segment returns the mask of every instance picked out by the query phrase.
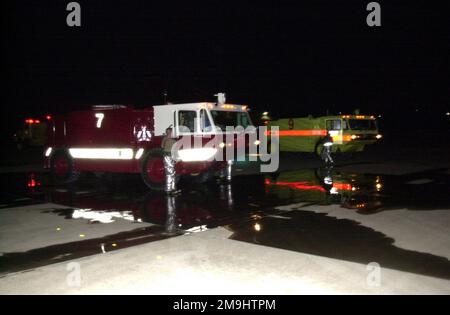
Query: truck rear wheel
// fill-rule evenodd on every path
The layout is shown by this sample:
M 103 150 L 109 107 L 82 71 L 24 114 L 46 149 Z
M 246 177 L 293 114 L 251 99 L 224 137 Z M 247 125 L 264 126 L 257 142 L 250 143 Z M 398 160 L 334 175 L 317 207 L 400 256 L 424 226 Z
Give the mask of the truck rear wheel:
M 165 172 L 163 158 L 163 151 L 160 149 L 152 149 L 146 153 L 143 159 L 141 169 L 141 175 L 144 182 L 150 189 L 160 191 L 164 190 L 165 178 Z M 178 180 L 178 175 L 175 179 Z
M 59 184 L 63 184 L 72 183 L 78 180 L 79 176 L 79 172 L 76 172 L 74 169 L 73 159 L 66 150 L 58 150 L 52 154 L 50 161 L 50 169 L 51 175 L 55 183 Z
M 315 152 L 317 156 L 321 157 L 322 155 L 322 153 L 324 149 L 323 143 L 324 142 L 321 141 L 317 142 L 317 143 L 315 147 Z

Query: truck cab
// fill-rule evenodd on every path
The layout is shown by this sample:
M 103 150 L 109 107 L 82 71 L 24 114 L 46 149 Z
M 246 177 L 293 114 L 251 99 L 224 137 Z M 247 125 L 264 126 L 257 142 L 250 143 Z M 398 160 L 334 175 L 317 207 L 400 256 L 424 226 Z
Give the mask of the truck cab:
M 359 152 L 363 151 L 366 145 L 370 145 L 380 140 L 382 136 L 379 132 L 377 122 L 374 116 L 360 115 L 336 115 L 332 116 L 289 118 L 285 118 L 269 121 L 268 126 L 275 126 L 279 127 L 280 147 L 280 151 L 297 152 L 308 152 L 320 155 L 323 148 L 322 141 L 327 134 L 331 136 L 333 140 L 332 152 Z
M 372 144 L 383 137 L 380 133 L 379 135 L 378 124 L 374 116 L 358 115 L 342 115 L 340 116 L 328 116 L 324 117 L 326 130 L 333 137 L 333 141 L 336 146 L 333 150 L 341 152 L 358 152 L 363 151 L 365 145 Z

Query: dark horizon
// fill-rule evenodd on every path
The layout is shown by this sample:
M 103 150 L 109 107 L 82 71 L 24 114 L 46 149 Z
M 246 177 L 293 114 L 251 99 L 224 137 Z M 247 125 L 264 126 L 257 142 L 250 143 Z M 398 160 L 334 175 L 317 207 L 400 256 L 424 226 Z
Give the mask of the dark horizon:
M 444 114 L 449 111 L 449 63 L 450 41 L 447 12 L 436 3 L 399 1 L 394 3 L 380 0 L 382 27 L 368 27 L 366 23 L 368 1 L 348 1 L 344 3 L 328 3 L 323 1 L 241 2 L 198 1 L 193 4 L 181 2 L 150 3 L 143 1 L 97 1 L 78 1 L 82 7 L 81 27 L 70 28 L 66 24 L 66 1 L 6 1 L 2 2 L 3 38 L 3 64 L 6 83 L 3 95 L 3 127 L 9 134 L 25 117 L 57 113 L 62 113 L 96 104 L 130 104 L 138 107 L 163 103 L 163 92 L 167 91 L 170 102 L 186 102 L 214 100 L 213 93 L 225 92 L 230 103 L 248 104 L 255 110 L 276 112 L 279 116 L 299 116 L 352 111 L 357 108 L 368 114 L 381 114 L 386 117 L 402 114 L 412 119 L 425 112 L 433 119 L 449 121 Z

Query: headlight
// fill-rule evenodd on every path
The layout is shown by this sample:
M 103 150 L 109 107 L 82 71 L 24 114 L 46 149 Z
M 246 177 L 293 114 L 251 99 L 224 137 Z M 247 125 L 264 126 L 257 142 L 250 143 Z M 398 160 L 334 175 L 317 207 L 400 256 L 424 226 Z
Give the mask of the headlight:
M 358 136 L 356 135 L 351 135 L 351 139 L 354 140 L 358 138 Z
M 381 134 L 377 134 L 376 137 L 376 139 L 381 139 L 382 137 L 382 135 Z
M 259 146 L 261 142 L 260 140 L 256 140 L 255 142 L 254 140 L 254 145 Z
M 223 142 L 221 142 L 219 145 L 220 148 L 223 148 L 227 145 Z
M 214 157 L 217 152 L 217 149 L 213 148 L 196 148 L 192 149 L 187 149 L 179 150 L 178 153 L 179 159 L 184 162 L 206 161 L 209 160 Z

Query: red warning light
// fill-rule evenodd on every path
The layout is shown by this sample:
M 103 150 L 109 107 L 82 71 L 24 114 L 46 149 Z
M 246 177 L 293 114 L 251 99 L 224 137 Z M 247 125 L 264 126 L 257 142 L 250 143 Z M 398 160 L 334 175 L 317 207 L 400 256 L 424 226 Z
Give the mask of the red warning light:
M 32 173 L 31 175 L 30 173 L 27 183 L 27 187 L 32 188 L 38 187 L 41 186 L 41 181 L 35 179 L 35 175 Z

